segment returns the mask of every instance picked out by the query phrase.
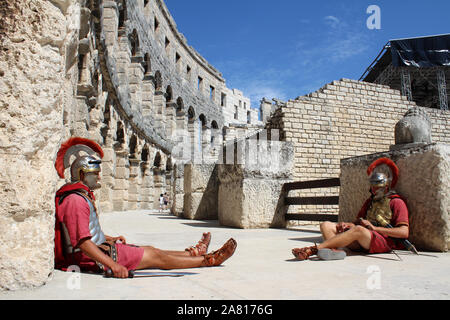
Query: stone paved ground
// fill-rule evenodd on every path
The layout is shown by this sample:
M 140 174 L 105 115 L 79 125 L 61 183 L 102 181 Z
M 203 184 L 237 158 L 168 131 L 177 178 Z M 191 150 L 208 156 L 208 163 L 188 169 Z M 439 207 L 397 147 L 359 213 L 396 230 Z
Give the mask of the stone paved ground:
M 46 285 L 35 289 L 0 293 L 0 300 L 17 299 L 70 300 L 110 299 L 217 300 L 260 300 L 327 299 L 350 300 L 355 299 L 370 300 L 403 299 L 448 300 L 450 292 L 450 253 L 429 253 L 438 257 L 416 256 L 404 251 L 397 252 L 402 261 L 392 254 L 368 255 L 352 255 L 341 261 L 327 261 L 313 260 L 301 262 L 293 260 L 290 249 L 309 245 L 313 242 L 321 242 L 321 237 L 317 227 L 299 227 L 295 229 L 270 229 L 246 230 L 223 227 L 216 221 L 196 221 L 180 219 L 165 213 L 145 211 L 129 211 L 101 215 L 101 223 L 107 235 L 124 235 L 129 243 L 153 245 L 165 249 L 182 249 L 197 242 L 204 231 L 210 231 L 212 235 L 211 250 L 218 248 L 230 237 L 234 237 L 239 244 L 235 255 L 219 267 L 182 270 L 191 274 L 180 277 L 157 277 L 133 279 L 107 279 L 98 275 L 70 273 L 55 271 Z

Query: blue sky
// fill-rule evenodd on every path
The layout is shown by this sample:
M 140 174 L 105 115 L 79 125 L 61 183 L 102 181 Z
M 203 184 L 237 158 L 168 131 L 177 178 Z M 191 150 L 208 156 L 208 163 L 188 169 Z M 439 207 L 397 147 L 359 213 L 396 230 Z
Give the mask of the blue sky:
M 252 108 L 258 108 L 261 97 L 289 100 L 317 90 L 328 83 L 342 78 L 359 79 L 387 42 L 393 39 L 450 33 L 450 1 L 446 0 L 420 1 L 416 0 L 402 1 L 329 0 L 317 1 L 287 0 L 165 0 L 166 4 L 177 24 L 178 30 L 185 35 L 189 44 L 223 74 L 228 87 L 242 90 L 252 101 Z M 381 29 L 369 29 L 366 22 L 373 12 L 367 14 L 367 8 L 371 5 L 377 5 L 380 9 Z

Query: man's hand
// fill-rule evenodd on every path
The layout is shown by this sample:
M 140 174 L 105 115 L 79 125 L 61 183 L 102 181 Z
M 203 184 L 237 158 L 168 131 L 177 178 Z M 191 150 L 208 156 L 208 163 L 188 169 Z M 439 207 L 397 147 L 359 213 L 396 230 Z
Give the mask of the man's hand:
M 343 222 L 339 222 L 338 224 L 337 222 L 336 229 L 338 233 L 340 233 L 344 232 L 348 230 L 354 226 L 354 224 L 352 223 Z
M 359 222 L 361 226 L 362 226 L 370 230 L 375 230 L 375 228 L 370 221 L 360 218 Z
M 128 270 L 123 266 L 117 263 L 107 255 L 100 250 L 95 243 L 90 240 L 90 238 L 87 238 L 80 241 L 79 247 L 83 253 L 92 259 L 102 264 L 113 271 L 114 277 L 121 278 L 128 278 Z
M 126 244 L 126 240 L 124 236 L 120 235 L 122 236 L 114 237 L 113 236 L 113 241 L 115 242 L 119 241 L 123 244 Z
M 128 269 L 123 266 L 117 263 L 115 263 L 115 264 L 110 267 L 112 268 L 110 268 L 114 275 L 114 277 L 119 278 L 127 278 L 128 276 Z
M 120 235 L 122 236 L 115 237 L 107 236 L 105 235 L 106 240 L 109 241 L 116 243 L 118 241 L 119 241 L 123 244 L 126 244 L 126 240 L 124 236 Z

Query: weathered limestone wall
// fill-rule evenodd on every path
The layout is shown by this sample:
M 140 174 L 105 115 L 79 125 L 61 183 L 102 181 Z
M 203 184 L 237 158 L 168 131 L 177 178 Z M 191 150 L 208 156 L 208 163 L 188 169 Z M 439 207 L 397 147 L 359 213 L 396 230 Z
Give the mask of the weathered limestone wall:
M 68 129 L 63 127 L 63 114 L 72 106 L 74 94 L 73 89 L 77 80 L 77 61 L 73 54 L 73 46 L 78 38 L 80 8 L 76 1 L 62 1 L 56 6 L 50 1 L 23 1 L 7 0 L 0 8 L 0 110 L 0 195 L 2 199 L 0 206 L 0 289 L 12 289 L 41 285 L 47 281 L 53 269 L 54 201 L 57 178 L 53 165 L 58 147 L 62 139 L 67 133 Z
M 341 160 L 341 182 L 339 206 L 339 221 L 353 221 L 365 200 L 369 197 L 368 188 L 367 167 L 375 160 L 381 157 L 389 157 L 395 162 L 399 169 L 399 180 L 395 188 L 406 200 L 410 215 L 410 241 L 419 248 L 428 250 L 443 251 L 448 251 L 450 244 L 450 144 L 433 143 L 422 147 L 400 149 L 393 151 L 349 158 Z

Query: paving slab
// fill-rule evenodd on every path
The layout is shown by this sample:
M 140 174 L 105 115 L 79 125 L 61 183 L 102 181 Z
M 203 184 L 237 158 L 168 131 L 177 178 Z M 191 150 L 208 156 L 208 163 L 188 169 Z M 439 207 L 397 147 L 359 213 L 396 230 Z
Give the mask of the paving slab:
M 203 232 L 209 231 L 213 234 L 209 250 L 215 250 L 231 237 L 237 240 L 238 246 L 234 255 L 221 266 L 210 268 L 197 268 L 174 271 L 190 273 L 181 277 L 156 277 L 125 279 L 111 279 L 92 274 L 54 271 L 45 285 L 38 288 L 0 293 L 0 299 L 5 300 L 193 300 L 351 300 L 448 300 L 450 292 L 450 253 L 427 253 L 437 257 L 413 255 L 407 251 L 397 251 L 398 256 L 392 254 L 364 255 L 352 254 L 340 261 L 322 261 L 314 258 L 307 261 L 296 261 L 291 253 L 291 248 L 307 246 L 315 242 L 320 243 L 322 239 L 317 226 L 303 226 L 290 229 L 255 229 L 245 230 L 220 226 L 218 221 L 197 221 L 178 218 L 165 212 L 145 211 L 129 211 L 104 214 L 100 217 L 102 227 L 105 233 L 112 236 L 124 235 L 129 243 L 140 245 L 149 245 L 168 250 L 181 250 L 197 243 Z

